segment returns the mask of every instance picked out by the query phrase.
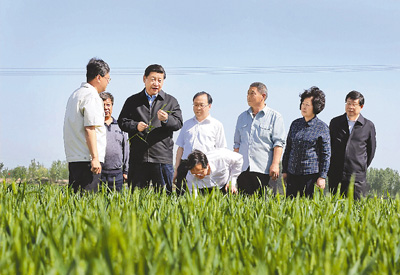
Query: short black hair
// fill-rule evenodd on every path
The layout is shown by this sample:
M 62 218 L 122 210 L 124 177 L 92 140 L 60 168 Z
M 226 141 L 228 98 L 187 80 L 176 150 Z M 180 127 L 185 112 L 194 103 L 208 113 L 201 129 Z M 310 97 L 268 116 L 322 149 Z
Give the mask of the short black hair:
M 203 95 L 207 95 L 208 104 L 212 104 L 213 100 L 211 96 L 211 95 L 204 91 L 202 91 L 197 93 L 196 93 L 193 98 L 193 101 L 199 96 Z
M 99 95 L 102 99 L 104 101 L 108 99 L 110 99 L 112 103 L 113 106 L 114 102 L 114 98 L 112 94 L 108 92 L 101 92 Z
M 91 58 L 86 67 L 87 71 L 86 75 L 87 81 L 88 82 L 89 82 L 94 79 L 97 75 L 99 75 L 103 77 L 110 72 L 110 69 L 107 63 L 101 59 L 95 58 Z
M 193 169 L 196 165 L 200 163 L 202 166 L 202 168 L 207 168 L 208 162 L 207 156 L 202 152 L 199 150 L 194 150 L 193 152 L 189 154 L 186 161 L 185 162 L 185 168 L 189 170 Z
M 359 92 L 354 90 L 350 92 L 346 95 L 345 101 L 346 103 L 348 98 L 349 98 L 353 100 L 355 100 L 359 99 L 359 102 L 360 106 L 363 106 L 365 101 L 364 96 Z
M 301 94 L 300 93 L 301 100 L 300 105 L 300 109 L 301 111 L 301 106 L 303 102 L 306 98 L 308 98 L 312 97 L 313 111 L 313 112 L 316 116 L 318 114 L 324 109 L 325 105 L 325 96 L 324 92 L 317 87 L 316 86 L 312 86 L 312 87 L 306 90 Z
M 161 65 L 157 64 L 151 64 L 153 65 L 149 65 L 145 70 L 145 77 L 150 76 L 148 75 L 152 72 L 161 73 L 164 75 L 164 79 L 166 79 L 166 73 L 164 69 Z

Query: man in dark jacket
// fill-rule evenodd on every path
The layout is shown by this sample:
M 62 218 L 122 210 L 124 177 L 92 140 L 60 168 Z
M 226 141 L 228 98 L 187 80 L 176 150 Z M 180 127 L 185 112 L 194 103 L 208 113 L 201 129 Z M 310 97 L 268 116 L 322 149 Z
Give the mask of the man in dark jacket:
M 331 147 L 331 155 L 330 168 L 328 173 L 329 179 L 329 187 L 331 192 L 335 194 L 341 183 L 340 191 L 342 195 L 347 193 L 351 178 L 354 177 L 354 198 L 358 200 L 361 196 L 365 196 L 368 190 L 366 179 L 367 170 L 374 157 L 376 148 L 376 133 L 374 124 L 369 120 L 363 117 L 360 113 L 364 105 L 364 98 L 362 94 L 356 91 L 351 91 L 346 97 L 346 113 L 340 116 L 333 118 L 330 123 Z
M 121 129 L 129 134 L 130 144 L 130 158 L 128 176 L 128 183 L 132 188 L 137 187 L 142 188 L 148 186 L 151 180 L 154 187 L 159 190 L 166 184 L 169 191 L 172 191 L 173 165 L 173 132 L 178 130 L 182 127 L 183 123 L 180 107 L 176 99 L 172 96 L 164 92 L 162 88 L 166 74 L 164 68 L 160 65 L 155 64 L 147 67 L 143 79 L 146 88 L 127 99 L 118 118 L 118 123 Z

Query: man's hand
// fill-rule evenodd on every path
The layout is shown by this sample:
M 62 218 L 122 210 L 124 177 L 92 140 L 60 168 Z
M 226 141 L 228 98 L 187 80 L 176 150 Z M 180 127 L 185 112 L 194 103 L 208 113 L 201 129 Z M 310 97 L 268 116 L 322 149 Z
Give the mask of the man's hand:
M 231 191 L 232 194 L 236 194 L 238 192 L 236 187 L 234 186 L 232 186 Z M 228 194 L 229 192 L 229 184 L 228 182 L 225 186 L 225 190 Z
M 160 109 L 157 113 L 158 119 L 163 122 L 167 121 L 168 119 L 168 113 Z
M 141 121 L 142 122 L 139 122 L 137 126 L 137 130 L 140 132 L 142 132 L 149 127 L 148 126 L 146 123 L 145 123 Z
M 123 174 L 123 180 L 126 181 L 127 181 L 128 178 L 127 174 Z
M 326 181 L 324 178 L 319 177 L 317 180 L 316 184 L 319 188 L 324 189 L 325 189 L 325 185 Z
M 93 158 L 91 161 L 91 169 L 92 173 L 96 174 L 100 174 L 101 172 L 101 165 L 98 159 L 99 158 Z
M 272 180 L 276 180 L 279 176 L 279 164 L 273 164 L 275 163 L 271 164 L 269 173 L 270 177 Z

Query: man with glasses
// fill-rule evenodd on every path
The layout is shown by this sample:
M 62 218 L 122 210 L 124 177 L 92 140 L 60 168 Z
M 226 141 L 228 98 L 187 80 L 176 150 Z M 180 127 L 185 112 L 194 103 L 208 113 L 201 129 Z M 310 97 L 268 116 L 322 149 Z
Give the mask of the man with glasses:
M 354 176 L 354 198 L 359 199 L 367 194 L 368 188 L 366 177 L 367 170 L 374 157 L 376 148 L 376 133 L 374 124 L 369 120 L 363 117 L 360 113 L 364 105 L 364 98 L 362 94 L 356 91 L 352 91 L 345 97 L 345 114 L 334 118 L 330 121 L 331 151 L 331 155 L 330 168 L 328 173 L 329 185 L 330 191 L 334 194 L 337 192 L 340 184 L 340 191 L 341 195 L 347 195 L 349 184 Z
M 198 150 L 195 150 L 188 155 L 187 159 L 182 160 L 181 166 L 185 166 L 186 170 L 189 171 L 187 175 L 187 185 L 190 193 L 197 195 L 198 191 L 202 193 L 210 192 L 214 189 L 219 189 L 225 194 L 229 192 L 233 193 L 237 193 L 236 184 L 237 178 L 241 172 L 241 168 L 243 164 L 243 159 L 242 155 L 234 152 L 225 148 L 218 148 L 205 153 Z
M 252 194 L 259 189 L 268 187 L 273 188 L 272 184 L 269 183 L 270 179 L 275 180 L 279 177 L 279 165 L 286 139 L 284 124 L 281 114 L 267 106 L 265 101 L 268 95 L 267 87 L 262 82 L 256 82 L 251 84 L 247 93 L 247 101 L 250 108 L 239 115 L 236 126 L 234 137 L 234 151 L 243 155 L 243 171 L 238 179 L 238 187 L 241 192 L 248 194 Z
M 63 133 L 64 131 L 64 143 L 66 158 L 69 164 L 69 186 L 76 192 L 80 190 L 97 191 L 100 180 L 101 169 L 102 169 L 101 163 L 104 162 L 106 145 L 106 133 L 104 123 L 104 108 L 102 99 L 99 97 L 99 93 L 104 92 L 111 79 L 109 75 L 110 69 L 107 63 L 100 59 L 92 58 L 87 65 L 86 82 L 82 83 L 80 88 L 73 92 L 68 101 L 65 114 Z
M 164 68 L 161 65 L 155 64 L 147 67 L 144 74 L 143 79 L 145 87 L 142 91 L 129 97 L 126 101 L 119 116 L 118 123 L 121 129 L 129 134 L 130 144 L 130 151 L 128 177 L 128 183 L 132 188 L 136 187 L 143 188 L 149 186 L 150 182 L 157 190 L 161 191 L 166 184 L 169 191 L 172 191 L 173 167 L 173 132 L 179 130 L 183 125 L 180 106 L 175 98 L 162 90 L 163 85 L 166 75 Z
M 181 192 L 182 183 L 185 187 L 184 179 L 185 180 L 187 172 L 184 167 L 180 167 L 181 159 L 186 159 L 191 152 L 195 149 L 205 152 L 218 148 L 227 148 L 226 140 L 222 123 L 211 116 L 210 111 L 213 101 L 211 95 L 203 91 L 195 94 L 193 98 L 193 111 L 195 116 L 188 120 L 184 123 L 177 140 L 176 143 L 179 146 L 176 153 L 176 159 L 174 177 L 174 182 L 176 179 L 177 191 Z

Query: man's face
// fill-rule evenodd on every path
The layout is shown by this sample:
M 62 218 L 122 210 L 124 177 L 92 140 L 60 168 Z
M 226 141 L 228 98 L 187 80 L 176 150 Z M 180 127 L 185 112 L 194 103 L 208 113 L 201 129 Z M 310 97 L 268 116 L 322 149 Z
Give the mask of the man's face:
M 149 95 L 155 95 L 160 91 L 161 91 L 164 81 L 164 75 L 163 73 L 151 72 L 147 77 L 145 76 L 143 77 L 143 81 L 145 85 L 146 90 Z
M 198 96 L 194 99 L 193 104 L 193 110 L 197 120 L 202 120 L 206 118 L 209 114 L 209 111 L 212 105 L 208 104 L 208 96 L 205 94 L 202 95 Z
M 106 89 L 111 79 L 109 73 L 107 74 L 103 77 L 99 75 L 100 79 L 100 83 L 99 87 L 101 91 L 97 91 L 100 93 L 100 92 L 104 92 Z
M 209 168 L 209 165 L 207 165 L 207 168 L 203 168 L 201 164 L 202 163 L 199 163 L 193 167 L 190 171 L 193 176 L 199 179 L 203 179 L 206 175 L 207 176 Z
M 349 118 L 352 117 L 352 118 L 357 117 L 360 113 L 363 106 L 360 106 L 359 99 L 354 100 L 349 98 L 346 100 L 345 109 L 346 113 Z
M 106 120 L 110 118 L 112 114 L 113 106 L 112 102 L 110 98 L 107 99 L 103 101 L 104 105 L 105 118 Z
M 264 104 L 265 98 L 266 95 L 264 94 L 259 93 L 257 88 L 255 87 L 250 87 L 248 91 L 247 98 L 248 104 L 250 107 L 254 107 L 259 106 Z

